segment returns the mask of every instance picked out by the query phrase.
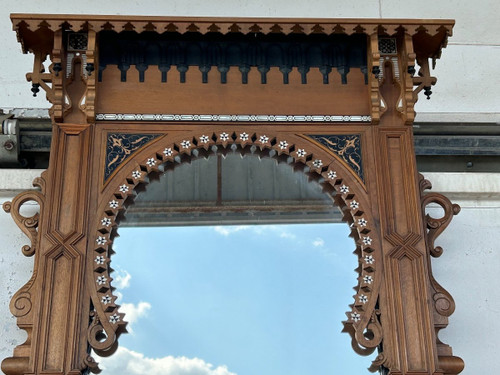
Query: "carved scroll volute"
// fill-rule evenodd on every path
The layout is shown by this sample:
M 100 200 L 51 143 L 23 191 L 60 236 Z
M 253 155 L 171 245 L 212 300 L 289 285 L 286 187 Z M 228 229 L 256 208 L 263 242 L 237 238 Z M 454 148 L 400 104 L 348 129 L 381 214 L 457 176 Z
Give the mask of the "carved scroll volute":
M 457 204 L 452 204 L 450 200 L 441 194 L 433 192 L 425 194 L 424 191 L 432 188 L 432 184 L 427 180 L 425 179 L 423 175 L 419 174 L 419 180 L 421 195 L 421 201 L 426 227 L 426 243 L 429 254 L 435 257 L 439 257 L 443 252 L 442 248 L 438 246 L 434 246 L 435 239 L 444 231 L 451 221 L 454 215 L 457 215 L 460 211 L 460 206 Z M 433 203 L 438 204 L 444 211 L 444 215 L 440 218 L 434 218 L 425 213 L 426 206 Z
M 380 56 L 378 42 L 378 33 L 374 33 L 369 36 L 368 54 L 368 58 L 369 68 L 371 67 L 371 73 L 368 75 L 369 79 L 369 87 L 370 103 L 372 123 L 374 124 L 378 124 L 382 113 L 381 104 L 381 97 L 379 89 L 380 60 Z
M 41 188 L 41 191 L 31 190 L 33 191 L 26 191 L 17 195 L 11 202 L 4 202 L 3 207 L 4 211 L 11 214 L 15 222 L 22 231 L 27 235 L 31 242 L 31 246 L 26 245 L 22 247 L 22 251 L 25 256 L 33 256 L 36 250 L 39 240 L 38 230 L 37 230 L 39 222 L 39 213 L 34 214 L 33 216 L 27 217 L 23 216 L 20 212 L 22 205 L 30 201 L 36 202 L 40 207 L 40 211 L 42 210 L 44 199 L 44 179 L 40 177 L 33 180 L 33 186 Z
M 33 185 L 40 188 L 42 191 L 28 191 L 21 193 L 14 198 L 12 202 L 5 202 L 2 207 L 6 212 L 11 214 L 15 222 L 22 231 L 27 235 L 31 242 L 31 246 L 25 244 L 22 248 L 22 251 L 25 256 L 33 256 L 38 249 L 39 239 L 38 227 L 40 218 L 39 213 L 35 213 L 33 216 L 27 217 L 23 216 L 20 212 L 22 205 L 30 201 L 38 203 L 40 212 L 42 212 L 45 198 L 44 193 L 45 181 L 41 176 L 33 181 Z M 27 315 L 31 310 L 32 304 L 30 290 L 36 277 L 37 272 L 37 268 L 35 263 L 34 271 L 31 278 L 13 297 L 10 303 L 10 311 L 16 317 L 22 317 Z
M 435 246 L 434 240 L 444 231 L 451 221 L 454 215 L 457 215 L 460 211 L 460 206 L 457 204 L 452 204 L 450 200 L 441 194 L 437 193 L 424 193 L 425 190 L 432 188 L 432 184 L 422 176 L 424 175 L 419 174 L 419 182 L 421 197 L 421 204 L 424 221 L 424 231 L 426 235 L 425 240 L 428 253 L 428 266 L 432 297 L 434 308 L 433 313 L 439 364 L 445 375 L 455 375 L 460 373 L 464 367 L 464 363 L 462 359 L 453 355 L 452 348 L 448 345 L 440 341 L 438 336 L 439 331 L 447 327 L 448 323 L 448 317 L 452 315 L 455 309 L 455 303 L 450 293 L 441 286 L 435 279 L 432 274 L 431 262 L 430 257 L 438 257 L 442 255 L 443 249 L 439 246 Z M 438 204 L 444 211 L 443 217 L 435 218 L 426 213 L 426 207 L 430 204 Z

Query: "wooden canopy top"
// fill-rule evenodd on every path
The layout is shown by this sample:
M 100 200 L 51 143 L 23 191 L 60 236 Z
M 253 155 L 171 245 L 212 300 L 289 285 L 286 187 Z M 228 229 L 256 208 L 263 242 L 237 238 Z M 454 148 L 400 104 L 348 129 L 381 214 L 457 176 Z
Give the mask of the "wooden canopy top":
M 180 17 L 158 16 L 91 15 L 33 14 L 16 14 L 11 14 L 11 19 L 19 41 L 23 47 L 23 52 L 33 51 L 34 47 L 45 39 L 49 39 L 54 32 L 60 29 L 71 31 L 78 31 L 92 29 L 96 31 L 106 30 L 123 31 L 135 31 L 139 33 L 145 31 L 162 33 L 167 32 L 196 32 L 200 33 L 217 32 L 224 34 L 232 32 L 249 33 L 318 34 L 331 34 L 335 33 L 346 34 L 360 33 L 390 36 L 402 32 L 412 35 L 417 49 L 425 50 L 429 57 L 439 57 L 441 49 L 446 46 L 447 37 L 452 35 L 454 20 L 444 19 L 381 19 L 359 18 L 354 19 L 304 18 L 234 18 L 212 17 Z M 422 44 L 427 45 L 424 49 Z

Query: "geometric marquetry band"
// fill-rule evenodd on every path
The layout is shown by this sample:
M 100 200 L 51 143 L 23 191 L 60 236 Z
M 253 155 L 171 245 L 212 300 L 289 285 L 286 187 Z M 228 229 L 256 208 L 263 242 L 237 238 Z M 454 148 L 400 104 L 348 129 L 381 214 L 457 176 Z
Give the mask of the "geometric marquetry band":
M 371 122 L 371 116 L 365 115 L 232 115 L 224 114 L 220 115 L 188 114 L 96 114 L 96 120 L 101 121 L 164 121 L 187 122 L 205 121 L 214 122 L 327 122 L 331 123 L 356 122 L 363 122 L 367 123 Z

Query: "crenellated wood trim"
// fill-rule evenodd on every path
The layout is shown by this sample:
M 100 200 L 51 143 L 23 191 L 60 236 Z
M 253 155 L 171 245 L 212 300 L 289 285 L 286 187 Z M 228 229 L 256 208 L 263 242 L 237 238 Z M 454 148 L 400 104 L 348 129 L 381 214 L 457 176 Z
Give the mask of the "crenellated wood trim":
M 443 34 L 451 37 L 454 20 L 446 19 L 380 19 L 360 18 L 346 19 L 324 18 L 253 18 L 237 17 L 233 18 L 215 17 L 175 17 L 153 16 L 89 15 L 35 14 L 27 14 L 15 13 L 10 15 L 14 26 L 14 30 L 18 32 L 19 41 L 24 42 L 22 33 L 28 30 L 32 32 L 40 28 L 52 31 L 58 30 L 64 24 L 67 29 L 76 31 L 92 29 L 96 31 L 105 30 L 114 30 L 118 32 L 125 30 L 162 32 L 167 31 L 175 31 L 180 33 L 191 32 L 197 32 L 201 33 L 216 32 L 226 33 L 231 32 L 254 33 L 302 33 L 306 34 L 315 33 L 341 33 L 350 34 L 362 32 L 370 34 L 377 30 L 386 35 L 394 35 L 403 30 L 412 35 L 422 31 L 432 36 Z M 25 51 L 29 50 L 28 46 L 24 44 Z

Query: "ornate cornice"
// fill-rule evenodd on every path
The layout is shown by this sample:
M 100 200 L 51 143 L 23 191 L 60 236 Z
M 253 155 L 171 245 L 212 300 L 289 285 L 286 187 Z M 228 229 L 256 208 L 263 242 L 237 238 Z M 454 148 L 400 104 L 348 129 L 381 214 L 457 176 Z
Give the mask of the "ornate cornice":
M 68 31 L 93 30 L 97 32 L 103 30 L 149 32 L 176 32 L 180 33 L 193 32 L 204 34 L 211 32 L 218 32 L 223 34 L 237 32 L 245 34 L 249 33 L 316 34 L 352 34 L 356 33 L 375 34 L 391 36 L 402 32 L 421 39 L 425 35 L 429 45 L 426 53 L 431 57 L 439 57 L 440 51 L 446 44 L 447 37 L 452 35 L 454 20 L 445 19 L 439 20 L 407 19 L 381 19 L 359 18 L 355 19 L 301 18 L 238 18 L 202 17 L 129 16 L 90 15 L 19 14 L 11 14 L 11 19 L 19 40 L 23 45 L 23 49 L 25 53 L 31 50 L 35 41 L 32 37 L 34 31 L 42 29 L 49 33 L 63 28 Z

